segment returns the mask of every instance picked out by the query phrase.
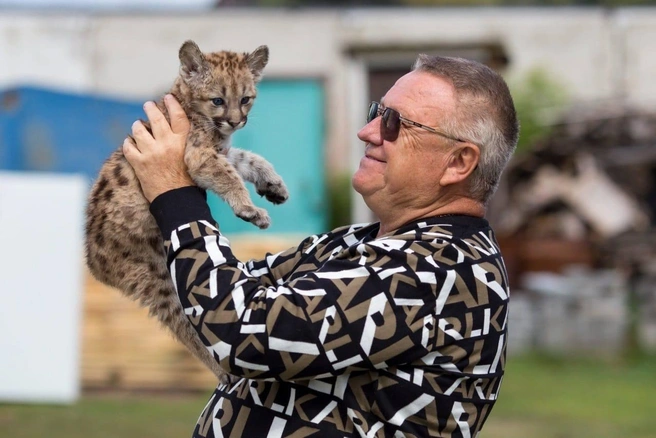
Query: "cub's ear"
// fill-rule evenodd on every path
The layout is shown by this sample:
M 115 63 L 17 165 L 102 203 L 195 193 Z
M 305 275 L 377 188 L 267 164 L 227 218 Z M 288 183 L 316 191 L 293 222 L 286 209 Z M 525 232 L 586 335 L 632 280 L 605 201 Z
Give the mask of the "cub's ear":
M 179 51 L 180 67 L 180 73 L 184 80 L 188 82 L 200 79 L 208 70 L 206 59 L 196 43 L 188 39 L 181 47 Z
M 246 61 L 248 65 L 250 70 L 254 76 L 255 81 L 258 82 L 262 79 L 262 71 L 267 64 L 269 59 L 269 50 L 266 45 L 262 45 L 246 56 Z

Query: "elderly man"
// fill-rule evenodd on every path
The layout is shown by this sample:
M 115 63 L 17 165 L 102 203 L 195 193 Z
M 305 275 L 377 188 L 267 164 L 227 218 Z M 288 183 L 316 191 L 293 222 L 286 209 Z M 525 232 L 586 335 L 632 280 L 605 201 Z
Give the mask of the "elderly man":
M 201 313 L 190 317 L 201 339 L 223 367 L 238 379 L 218 386 L 199 419 L 193 437 L 237 436 L 250 437 L 312 436 L 329 437 L 476 437 L 497 399 L 504 370 L 507 337 L 508 287 L 504 264 L 492 231 L 484 217 L 486 205 L 515 146 L 519 132 L 512 98 L 502 78 L 484 65 L 463 59 L 420 55 L 412 71 L 399 79 L 380 101 L 371 103 L 365 127 L 357 134 L 366 146 L 352 185 L 380 221 L 369 224 L 348 226 L 307 238 L 296 248 L 245 263 L 235 259 L 227 239 L 215 227 L 203 194 L 186 173 L 183 155 L 189 122 L 173 98 L 166 99 L 171 116 L 170 126 L 154 105 L 145 105 L 155 138 L 137 122 L 132 129 L 137 144 L 124 143 L 124 153 L 136 171 L 167 245 L 168 261 L 183 308 L 200 302 Z

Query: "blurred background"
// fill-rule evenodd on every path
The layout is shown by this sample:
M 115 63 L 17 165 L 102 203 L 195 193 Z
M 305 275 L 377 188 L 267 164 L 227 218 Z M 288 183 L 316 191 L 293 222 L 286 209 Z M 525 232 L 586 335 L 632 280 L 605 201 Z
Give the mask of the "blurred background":
M 364 1 L 255 0 L 0 0 L 0 279 L 0 436 L 26 437 L 188 436 L 214 385 L 213 378 L 138 306 L 91 278 L 84 266 L 82 246 L 83 214 L 87 192 L 103 162 L 122 141 L 134 120 L 143 117 L 142 103 L 166 93 L 178 71 L 177 48 L 191 38 L 205 51 L 250 51 L 265 43 L 272 54 L 248 126 L 234 135 L 233 145 L 257 152 L 271 161 L 290 187 L 291 198 L 285 205 L 273 207 L 254 197 L 273 216 L 271 228 L 262 232 L 239 220 L 216 198 L 210 198 L 211 209 L 242 259 L 286 249 L 304 236 L 347 223 L 375 220 L 349 185 L 363 149 L 355 134 L 364 123 L 368 101 L 379 99 L 396 79 L 408 71 L 418 53 L 460 56 L 480 61 L 499 71 L 510 84 L 522 125 L 520 143 L 488 212 L 508 265 L 512 293 L 506 375 L 499 400 L 481 437 L 655 437 L 656 433 L 656 236 L 656 0 L 372 0 Z

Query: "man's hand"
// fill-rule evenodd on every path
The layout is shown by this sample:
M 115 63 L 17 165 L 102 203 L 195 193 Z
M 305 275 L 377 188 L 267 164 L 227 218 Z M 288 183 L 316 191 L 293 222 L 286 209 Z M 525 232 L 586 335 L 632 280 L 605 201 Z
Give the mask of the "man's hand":
M 136 146 L 128 137 L 123 144 L 123 152 L 127 160 L 133 168 L 140 182 L 143 194 L 150 203 L 160 194 L 178 188 L 195 184 L 188 174 L 184 159 L 185 146 L 190 127 L 190 123 L 183 109 L 172 95 L 167 95 L 164 100 L 171 120 L 170 125 L 162 113 L 153 102 L 144 103 L 144 109 L 151 126 L 152 136 L 140 121 L 135 122 L 132 127 L 132 135 L 136 142 Z

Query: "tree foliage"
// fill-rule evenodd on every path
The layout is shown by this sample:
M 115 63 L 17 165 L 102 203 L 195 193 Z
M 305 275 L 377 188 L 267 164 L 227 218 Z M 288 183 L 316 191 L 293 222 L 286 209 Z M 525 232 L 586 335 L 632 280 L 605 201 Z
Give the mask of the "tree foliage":
M 518 153 L 525 151 L 550 132 L 550 125 L 554 118 L 558 116 L 568 101 L 568 94 L 564 86 L 542 69 L 537 68 L 530 71 L 521 77 L 509 81 L 509 87 L 511 91 L 520 123 L 520 136 L 517 148 Z

